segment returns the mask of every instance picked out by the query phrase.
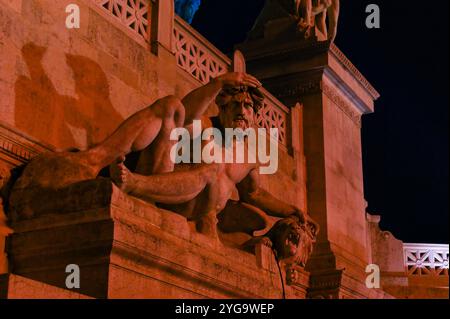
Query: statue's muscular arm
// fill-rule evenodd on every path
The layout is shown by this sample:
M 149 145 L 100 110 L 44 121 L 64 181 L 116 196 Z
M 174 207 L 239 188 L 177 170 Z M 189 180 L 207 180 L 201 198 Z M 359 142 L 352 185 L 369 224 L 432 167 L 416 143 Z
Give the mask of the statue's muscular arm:
M 327 13 L 329 21 L 328 37 L 331 41 L 332 43 L 335 39 L 337 32 L 338 22 L 340 11 L 340 0 L 333 0 L 331 4 L 328 8 L 328 13 Z
M 192 124 L 192 120 L 200 120 L 210 104 L 212 103 L 223 88 L 232 87 L 247 86 L 256 88 L 261 87 L 261 83 L 254 77 L 246 73 L 234 72 L 230 72 L 217 77 L 207 84 L 196 89 L 191 92 L 182 99 L 182 102 L 185 108 L 185 126 Z
M 258 168 L 254 168 L 242 182 L 237 185 L 241 201 L 242 201 L 255 206 L 265 211 L 268 215 L 282 218 L 290 216 L 294 214 L 298 216 L 302 222 L 305 220 L 304 214 L 297 208 L 278 199 L 260 187 L 259 174 Z

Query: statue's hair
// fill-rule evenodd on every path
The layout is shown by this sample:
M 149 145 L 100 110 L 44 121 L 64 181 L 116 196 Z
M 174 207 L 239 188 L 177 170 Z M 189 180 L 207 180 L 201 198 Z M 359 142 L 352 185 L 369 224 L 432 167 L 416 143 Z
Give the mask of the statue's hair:
M 245 86 L 241 86 L 239 87 L 225 88 L 220 92 L 216 98 L 215 102 L 219 107 L 223 107 L 227 105 L 232 99 L 232 97 L 240 93 L 249 93 L 249 94 L 253 101 L 253 108 L 256 115 L 264 105 L 264 95 L 259 89 L 251 87 Z

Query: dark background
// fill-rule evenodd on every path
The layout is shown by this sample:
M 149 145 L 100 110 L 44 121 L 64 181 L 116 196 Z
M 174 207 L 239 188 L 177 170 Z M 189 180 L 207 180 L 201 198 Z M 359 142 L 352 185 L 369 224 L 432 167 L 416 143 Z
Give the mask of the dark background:
M 375 113 L 363 117 L 362 133 L 365 195 L 369 205 L 368 212 L 382 216 L 381 228 L 392 232 L 398 238 L 409 243 L 448 243 L 449 216 L 448 195 L 448 116 L 449 102 L 448 91 L 449 85 L 448 66 L 448 0 L 426 1 L 411 0 L 407 1 L 385 0 L 372 1 L 358 0 L 341 0 L 341 13 L 336 44 L 367 78 L 382 95 L 376 103 Z M 264 0 L 202 0 L 202 4 L 193 21 L 192 26 L 225 53 L 231 52 L 234 45 L 244 41 L 264 4 Z M 365 7 L 371 3 L 378 4 L 381 10 L 381 29 L 367 29 L 365 25 Z

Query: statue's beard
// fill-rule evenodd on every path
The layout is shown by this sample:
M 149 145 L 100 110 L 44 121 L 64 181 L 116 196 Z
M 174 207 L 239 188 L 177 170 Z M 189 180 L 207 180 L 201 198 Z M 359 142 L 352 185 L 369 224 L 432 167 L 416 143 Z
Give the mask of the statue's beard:
M 234 119 L 233 122 L 232 127 L 235 128 L 239 128 L 243 130 L 250 128 L 250 125 L 248 120 L 241 118 L 237 119 Z
M 244 131 L 250 128 L 254 128 L 255 121 L 254 120 L 251 116 L 246 116 L 242 114 L 231 114 L 223 112 L 222 114 L 222 112 L 220 113 L 219 114 L 219 118 L 220 124 L 224 129 L 228 128 L 235 129 L 241 129 Z
M 253 123 L 252 121 L 245 117 L 240 115 L 238 115 L 231 118 L 231 117 L 224 119 L 222 126 L 226 128 L 241 129 L 245 131 L 245 130 L 252 127 Z

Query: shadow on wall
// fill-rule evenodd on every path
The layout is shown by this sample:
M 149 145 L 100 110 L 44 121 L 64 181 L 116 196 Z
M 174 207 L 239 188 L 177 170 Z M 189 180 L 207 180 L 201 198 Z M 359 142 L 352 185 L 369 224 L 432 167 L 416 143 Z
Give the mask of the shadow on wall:
M 78 99 L 72 97 L 59 94 L 44 69 L 42 61 L 47 49 L 32 43 L 27 43 L 22 48 L 22 56 L 26 63 L 31 77 L 19 76 L 15 84 L 15 121 L 16 127 L 41 141 L 52 145 L 58 148 L 88 147 L 100 142 L 116 129 L 123 120 L 122 116 L 114 109 L 109 96 L 109 85 L 106 75 L 96 62 L 84 56 L 65 54 L 67 64 L 73 71 L 75 89 Z

